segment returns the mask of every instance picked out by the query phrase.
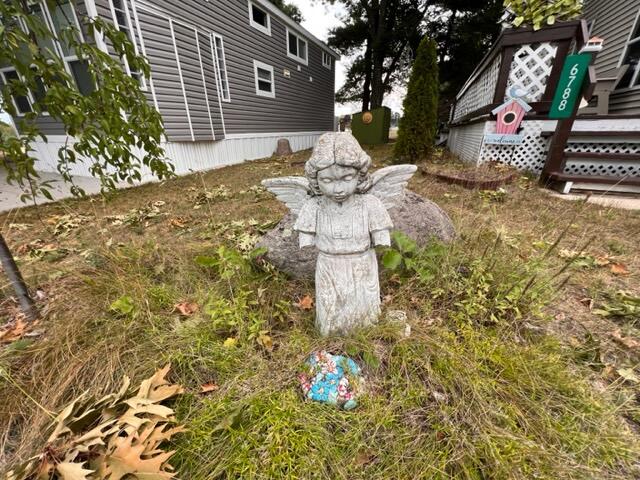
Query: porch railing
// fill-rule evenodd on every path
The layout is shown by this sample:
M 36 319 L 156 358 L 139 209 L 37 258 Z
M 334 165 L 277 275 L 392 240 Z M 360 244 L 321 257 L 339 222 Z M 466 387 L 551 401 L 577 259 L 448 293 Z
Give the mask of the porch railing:
M 491 111 L 505 101 L 508 89 L 515 84 L 527 90 L 527 99 L 533 108 L 533 112 L 537 117 L 546 118 L 557 86 L 565 59 L 572 49 L 579 50 L 588 40 L 586 24 L 583 20 L 561 23 L 535 31 L 531 29 L 510 29 L 503 31 L 495 45 L 479 64 L 458 94 L 451 113 L 451 122 L 453 126 L 467 122 L 478 117 L 489 115 Z

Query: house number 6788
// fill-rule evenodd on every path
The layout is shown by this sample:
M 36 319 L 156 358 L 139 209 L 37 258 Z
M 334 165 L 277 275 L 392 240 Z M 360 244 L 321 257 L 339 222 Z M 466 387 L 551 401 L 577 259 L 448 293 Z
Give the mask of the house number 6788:
M 564 111 L 568 105 L 568 101 L 572 94 L 572 85 L 575 81 L 577 77 L 579 70 L 579 65 L 575 64 L 572 68 L 570 72 L 569 81 L 564 91 L 562 96 L 562 100 L 559 105 L 558 108 L 559 111 Z

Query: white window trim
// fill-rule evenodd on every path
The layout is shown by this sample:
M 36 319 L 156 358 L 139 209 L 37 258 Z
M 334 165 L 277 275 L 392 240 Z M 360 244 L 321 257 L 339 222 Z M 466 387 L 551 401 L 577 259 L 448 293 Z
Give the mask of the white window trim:
M 331 70 L 332 66 L 332 56 L 326 52 L 324 51 L 322 51 L 322 65 L 326 68 L 330 70 Z M 328 57 L 329 61 L 327 64 L 325 61 Z
M 287 56 L 305 65 L 308 65 L 309 49 L 309 44 L 308 40 L 294 31 L 288 29 L 290 28 L 285 28 L 286 38 L 286 48 Z M 289 48 L 290 44 L 289 39 L 290 34 L 295 36 L 298 43 L 301 39 L 306 45 L 306 58 L 301 57 L 297 55 L 292 54 Z M 298 49 L 299 51 L 299 45 L 297 45 Z
M 139 55 L 137 40 L 138 33 L 136 27 L 132 21 L 130 13 L 130 8 L 128 0 L 121 0 L 124 9 L 125 19 L 129 33 L 129 39 L 133 45 L 135 54 Z M 112 0 L 109 0 L 109 6 L 111 13 L 114 26 L 120 32 L 120 26 L 116 14 L 115 7 Z M 146 79 L 141 72 L 136 72 L 139 76 L 140 86 L 141 90 L 146 91 L 148 90 Z M 129 63 L 125 55 L 122 59 L 126 74 L 131 77 L 132 74 Z
M 637 37 L 633 37 L 633 35 L 637 30 L 640 23 L 640 11 L 639 9 L 633 24 L 618 64 L 618 68 L 622 68 L 621 67 L 626 64 L 624 62 L 627 56 L 630 46 L 640 42 L 640 30 Z M 633 86 L 621 86 L 619 90 L 625 90 L 636 89 L 640 88 L 640 65 L 638 65 L 630 83 Z
M 269 36 L 271 36 L 271 16 L 268 11 L 264 8 L 260 6 L 249 0 L 248 5 L 249 21 L 251 26 L 256 29 Z M 254 7 L 264 12 L 266 16 L 267 25 L 266 27 L 258 23 L 253 20 L 253 15 L 252 10 Z
M 223 36 L 216 34 L 212 34 L 213 39 L 214 51 L 215 70 L 217 75 L 217 81 L 219 82 L 221 95 L 220 96 L 222 101 L 226 103 L 231 103 L 230 88 L 227 71 L 227 64 L 224 43 Z M 218 39 L 220 40 L 224 67 L 224 71 L 221 71 L 216 42 Z M 225 93 L 223 89 L 222 76 L 224 76 L 227 87 L 226 93 L 227 97 L 225 99 Z
M 11 101 L 14 106 L 16 113 L 18 117 L 24 117 L 28 113 L 33 112 L 33 100 L 30 90 L 27 95 L 25 95 L 29 104 L 30 112 L 21 112 L 13 95 L 11 95 Z M 22 77 L 18 71 L 12 67 L 5 67 L 0 69 L 0 76 L 4 85 L 7 85 L 9 81 L 7 79 L 5 73 L 10 72 L 16 72 L 18 77 L 22 82 Z
M 58 50 L 58 55 L 62 58 L 66 70 L 70 77 L 75 81 L 75 77 L 69 63 L 80 60 L 76 54 L 69 55 L 65 55 L 56 30 L 50 10 L 46 1 L 38 2 L 43 10 L 44 14 L 54 38 L 54 47 Z M 81 42 L 84 42 L 84 36 L 74 8 L 72 8 L 73 15 L 76 29 L 78 30 Z
M 254 67 L 254 77 L 255 83 L 256 95 L 271 98 L 275 98 L 275 77 L 274 70 L 272 66 L 256 60 L 253 61 Z M 258 80 L 258 68 L 270 71 L 271 75 L 271 92 L 266 92 L 259 89 Z

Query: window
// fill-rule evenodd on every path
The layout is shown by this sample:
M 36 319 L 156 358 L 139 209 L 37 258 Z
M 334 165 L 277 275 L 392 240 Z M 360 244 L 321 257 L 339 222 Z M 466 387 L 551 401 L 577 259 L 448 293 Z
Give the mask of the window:
M 303 39 L 287 29 L 287 52 L 289 57 L 294 59 L 306 65 L 307 63 L 307 42 Z
M 32 111 L 30 99 L 25 95 L 13 95 L 12 99 L 17 112 L 19 115 L 23 115 Z M 20 83 L 21 81 L 20 77 L 16 70 L 12 69 L 4 69 L 0 71 L 0 83 L 5 84 L 12 82 L 16 83 Z
M 323 51 L 322 54 L 322 62 L 323 66 L 329 69 L 331 69 L 332 63 L 332 58 L 330 54 L 326 52 Z
M 111 0 L 110 5 L 114 23 L 117 29 L 125 34 L 130 42 L 133 44 L 135 53 L 138 54 L 135 31 L 132 23 L 128 4 L 128 0 Z M 128 75 L 137 80 L 143 90 L 146 90 L 146 81 L 143 75 L 139 72 L 131 69 L 127 60 L 126 57 L 122 57 L 123 65 L 127 74 Z
M 250 25 L 255 28 L 268 35 L 271 35 L 271 31 L 270 18 L 269 14 L 263 9 L 257 6 L 253 3 L 249 1 L 249 13 Z
M 223 41 L 222 37 L 214 34 L 214 48 L 215 60 L 217 68 L 218 84 L 219 82 L 221 97 L 224 102 L 230 102 L 230 95 L 226 64 Z
M 80 35 L 83 41 L 82 32 L 73 7 L 68 1 L 58 2 L 53 10 L 50 9 L 45 1 L 41 5 L 44 7 L 46 16 L 48 16 L 54 28 L 53 30 L 58 38 L 58 46 L 62 57 L 67 67 L 69 72 L 76 82 L 79 90 L 82 94 L 87 95 L 95 90 L 95 85 L 90 73 L 87 61 L 79 59 L 74 49 L 65 41 L 61 37 L 61 32 L 65 29 L 71 27 L 76 28 Z
M 618 89 L 640 87 L 640 13 L 639 11 L 634 28 L 626 47 L 621 65 L 629 65 L 624 75 L 617 86 Z
M 254 69 L 256 92 L 257 95 L 266 97 L 275 98 L 275 93 L 274 72 L 273 67 L 258 61 L 254 60 Z

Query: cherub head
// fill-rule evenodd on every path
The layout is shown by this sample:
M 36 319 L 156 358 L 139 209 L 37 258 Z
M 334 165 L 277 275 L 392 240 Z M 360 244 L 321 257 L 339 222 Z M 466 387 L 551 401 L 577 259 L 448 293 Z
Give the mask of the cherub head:
M 314 194 L 323 195 L 338 203 L 342 203 L 354 194 L 367 192 L 371 187 L 371 179 L 369 173 L 369 169 L 371 165 L 371 159 L 361 147 L 356 139 L 348 132 L 341 133 L 333 132 L 322 135 L 318 141 L 310 158 L 305 165 L 305 173 Z

